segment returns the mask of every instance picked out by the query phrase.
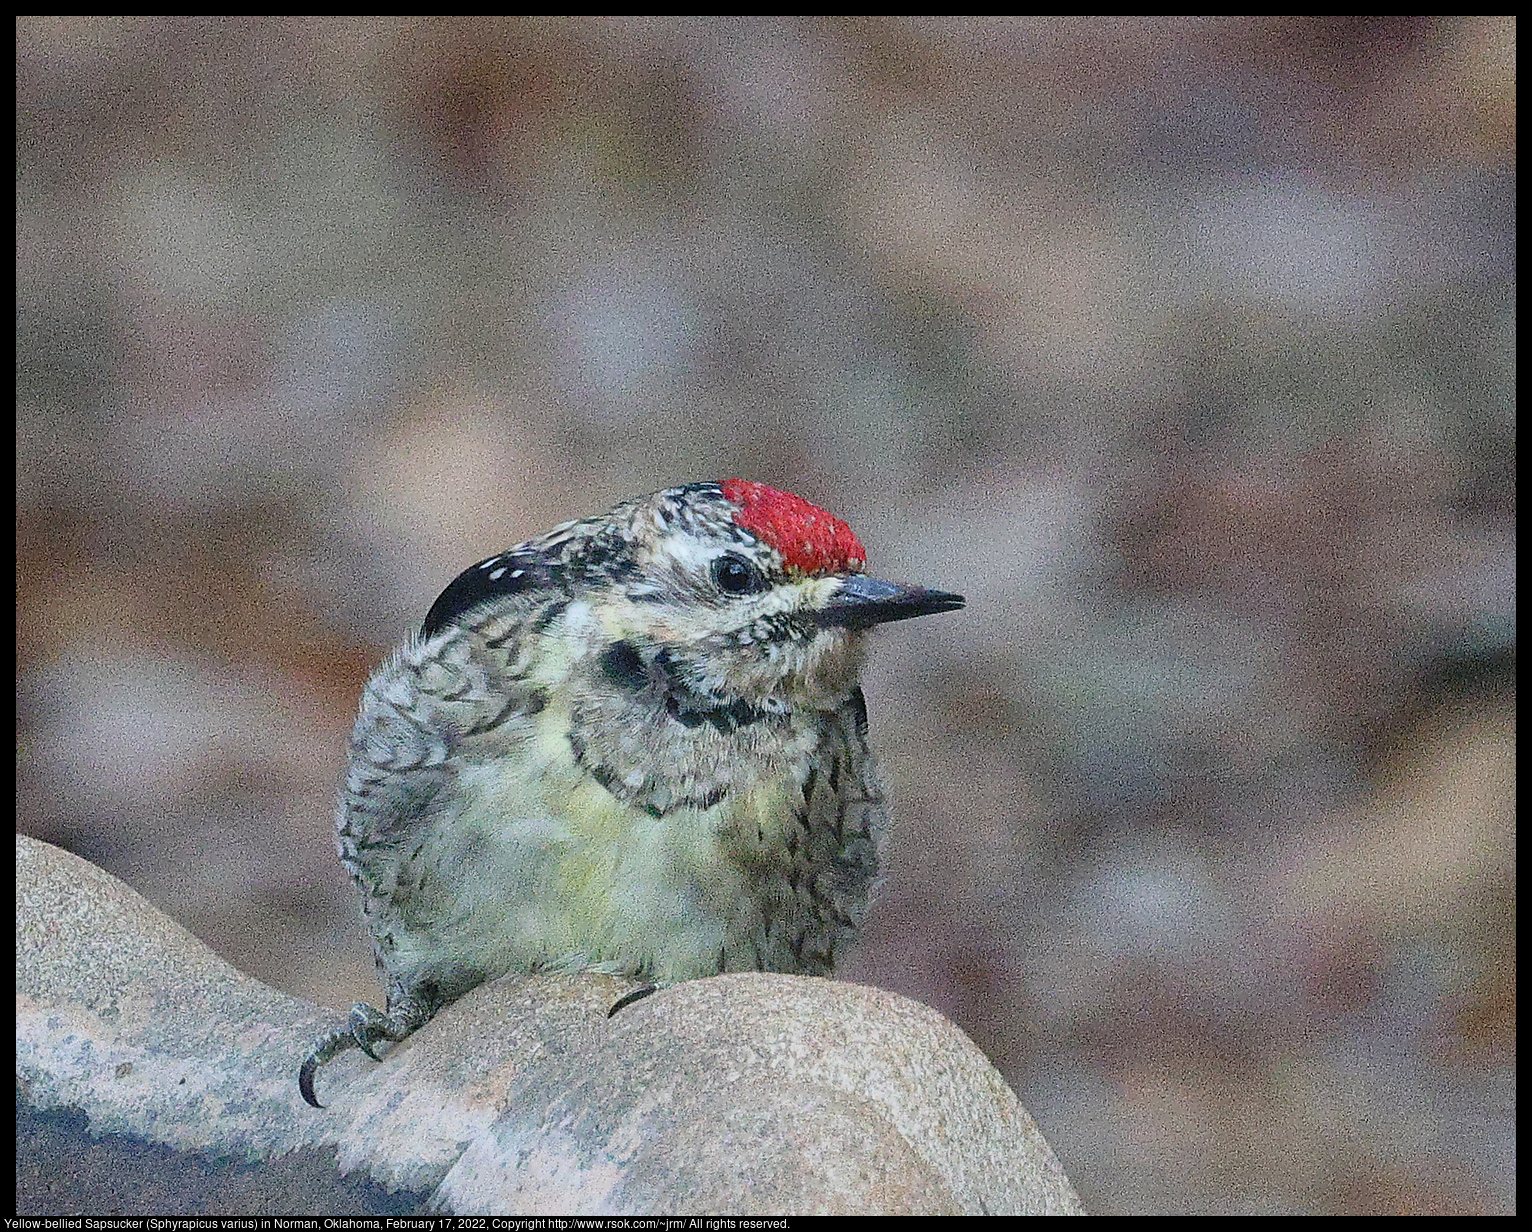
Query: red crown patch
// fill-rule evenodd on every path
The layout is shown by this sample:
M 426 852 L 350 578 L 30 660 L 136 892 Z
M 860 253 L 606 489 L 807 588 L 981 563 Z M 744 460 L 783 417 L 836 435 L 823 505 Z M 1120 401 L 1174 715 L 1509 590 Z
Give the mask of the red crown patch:
M 798 496 L 755 482 L 732 478 L 720 485 L 726 497 L 739 507 L 735 523 L 778 551 L 789 571 L 816 574 L 859 572 L 865 563 L 865 550 L 850 527 L 842 520 Z

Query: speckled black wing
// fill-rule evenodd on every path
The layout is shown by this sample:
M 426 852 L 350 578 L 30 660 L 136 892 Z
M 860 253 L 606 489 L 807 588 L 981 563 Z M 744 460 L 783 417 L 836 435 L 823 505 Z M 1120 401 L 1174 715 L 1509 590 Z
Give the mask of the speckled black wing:
M 888 810 L 877 762 L 868 749 L 866 703 L 860 687 L 837 712 L 830 716 L 809 778 L 805 785 L 801 860 L 805 876 L 798 884 L 804 918 L 813 922 L 789 943 L 798 956 L 798 970 L 811 974 L 831 974 L 837 955 L 857 934 L 879 879 L 880 858 L 888 827 Z
M 556 582 L 556 568 L 544 555 L 523 545 L 475 564 L 458 575 L 435 600 L 422 625 L 421 639 L 429 639 L 485 603 L 551 586 Z
M 471 826 L 438 831 L 441 814 L 463 807 L 455 777 L 479 740 L 494 739 L 503 752 L 530 740 L 532 722 L 546 700 L 525 678 L 530 656 L 518 631 L 542 609 L 558 610 L 561 601 L 543 594 L 527 596 L 481 622 L 457 617 L 443 625 L 448 640 L 415 639 L 397 651 L 368 682 L 351 739 L 350 762 L 338 806 L 337 845 L 341 859 L 358 886 L 380 964 L 389 979 L 390 1007 L 398 997 L 415 996 L 423 967 L 419 944 L 456 911 L 457 891 L 449 872 L 468 856 L 455 850 L 453 843 L 472 844 L 476 836 Z M 412 950 L 397 943 L 410 938 Z M 486 632 L 496 649 L 487 650 Z

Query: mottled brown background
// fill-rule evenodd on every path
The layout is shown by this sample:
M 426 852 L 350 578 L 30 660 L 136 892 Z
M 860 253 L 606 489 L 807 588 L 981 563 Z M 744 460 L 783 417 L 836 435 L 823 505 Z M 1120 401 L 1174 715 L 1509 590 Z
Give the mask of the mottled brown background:
M 333 791 L 360 682 L 460 567 L 554 523 L 672 483 L 740 474 L 800 492 L 852 521 L 881 573 L 966 592 L 968 611 L 883 631 L 866 690 L 899 816 L 881 908 L 847 976 L 917 996 L 952 1016 L 1003 1068 L 1096 1212 L 1506 1213 L 1514 1208 L 1513 389 L 1514 23 L 1504 18 L 357 19 L 21 17 L 18 23 L 18 543 L 20 828 L 99 861 L 253 975 L 336 1007 L 375 993 L 363 934 L 330 844 Z

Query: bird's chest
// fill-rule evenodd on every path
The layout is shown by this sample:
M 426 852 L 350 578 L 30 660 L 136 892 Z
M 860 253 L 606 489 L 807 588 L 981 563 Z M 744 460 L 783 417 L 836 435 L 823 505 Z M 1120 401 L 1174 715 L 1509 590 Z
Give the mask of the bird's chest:
M 499 757 L 463 765 L 458 784 L 474 829 L 503 848 L 508 861 L 547 866 L 562 894 L 579 895 L 584 884 L 623 878 L 640 881 L 663 876 L 706 882 L 720 864 L 748 866 L 790 854 L 792 834 L 803 825 L 804 786 L 813 771 L 813 741 L 786 732 L 747 740 L 736 733 L 715 733 L 667 742 L 664 732 L 571 722 L 562 733 L 545 728 L 535 747 L 516 757 Z
M 595 761 L 589 741 L 545 737 L 530 754 L 465 764 L 457 782 L 465 807 L 454 838 L 440 846 L 455 868 L 455 902 L 442 905 L 483 948 L 511 954 L 515 967 L 607 965 L 664 979 L 681 979 L 733 968 L 741 934 L 757 928 L 781 885 L 788 883 L 812 845 L 803 842 L 804 785 L 811 772 L 810 756 L 791 741 L 778 741 L 766 755 L 755 749 L 745 770 L 732 771 L 717 748 L 681 764 L 694 749 L 669 751 L 674 761 L 634 757 L 624 772 L 614 741 L 599 746 L 607 761 Z

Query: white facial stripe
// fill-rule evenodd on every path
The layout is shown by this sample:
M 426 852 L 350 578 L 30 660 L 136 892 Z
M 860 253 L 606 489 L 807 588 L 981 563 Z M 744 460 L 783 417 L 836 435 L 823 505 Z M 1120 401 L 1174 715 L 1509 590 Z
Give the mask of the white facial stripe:
M 674 533 L 662 539 L 658 546 L 661 552 L 671 557 L 684 571 L 701 575 L 706 574 L 714 559 L 727 553 L 727 546 L 721 546 L 714 540 L 703 540 L 684 533 Z
M 841 585 L 839 576 L 799 578 L 787 585 L 774 585 L 759 593 L 727 597 L 729 605 L 741 615 L 742 620 L 752 621 L 824 602 Z M 688 577 L 701 580 L 704 586 L 710 586 L 709 575 L 713 562 L 732 550 L 748 556 L 750 552 L 740 551 L 745 545 L 720 544 L 716 539 L 704 539 L 677 530 L 655 543 L 655 563 L 662 566 L 668 562 L 678 572 Z M 766 632 L 763 626 L 760 632 L 764 641 Z

